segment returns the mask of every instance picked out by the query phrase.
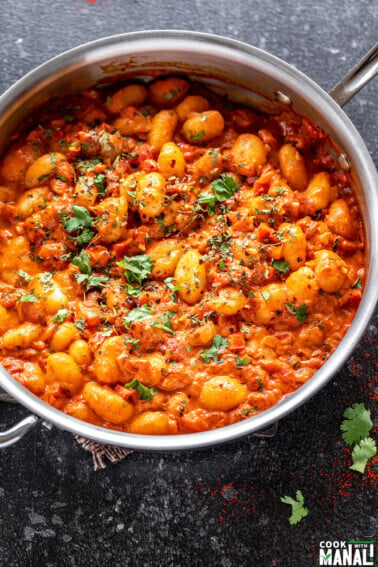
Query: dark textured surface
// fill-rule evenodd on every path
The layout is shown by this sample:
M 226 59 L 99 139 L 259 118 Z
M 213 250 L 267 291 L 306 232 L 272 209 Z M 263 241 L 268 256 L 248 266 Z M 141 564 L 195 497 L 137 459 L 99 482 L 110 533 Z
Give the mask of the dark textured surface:
M 276 438 L 266 440 L 250 437 L 223 447 L 196 453 L 173 455 L 133 454 L 121 463 L 94 473 L 90 456 L 78 446 L 70 434 L 38 427 L 19 444 L 0 452 L 0 565 L 21 567 L 60 566 L 205 566 L 308 567 L 316 565 L 319 540 L 376 539 L 377 525 L 375 505 L 376 489 L 372 466 L 364 477 L 348 470 L 350 455 L 341 439 L 339 427 L 345 407 L 360 400 L 372 409 L 376 384 L 376 318 L 371 324 L 352 359 L 327 387 L 299 410 L 280 422 Z M 139 1 L 105 0 L 90 3 L 85 0 L 49 1 L 16 0 L 1 3 L 0 30 L 0 93 L 36 65 L 66 49 L 101 36 L 141 29 L 184 28 L 221 34 L 248 42 L 276 54 L 305 72 L 327 90 L 372 46 L 377 22 L 377 4 L 369 0 L 354 2 L 313 1 L 259 2 L 214 0 L 158 1 L 153 4 Z M 377 83 L 368 86 L 346 107 L 346 111 L 362 134 L 376 162 L 377 132 L 374 112 L 377 90 Z M 278 500 L 284 494 L 294 495 L 296 489 L 302 489 L 310 515 L 298 525 L 291 527 L 287 520 L 290 509 Z M 0 429 L 8 426 L 26 413 L 22 408 L 1 404 L 0 409 Z

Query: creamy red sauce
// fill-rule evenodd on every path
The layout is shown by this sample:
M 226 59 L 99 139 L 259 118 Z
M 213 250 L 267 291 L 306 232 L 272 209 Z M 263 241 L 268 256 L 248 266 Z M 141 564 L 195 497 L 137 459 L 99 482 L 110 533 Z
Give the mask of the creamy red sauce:
M 365 278 L 363 224 L 348 175 L 336 169 L 326 134 L 307 120 L 287 111 L 273 117 L 236 105 L 181 77 L 160 78 L 147 85 L 134 83 L 111 93 L 93 90 L 54 105 L 16 141 L 0 162 L 0 362 L 18 381 L 40 398 L 74 417 L 105 427 L 141 434 L 191 433 L 221 427 L 251 417 L 275 404 L 307 381 L 333 352 L 350 325 L 360 300 Z

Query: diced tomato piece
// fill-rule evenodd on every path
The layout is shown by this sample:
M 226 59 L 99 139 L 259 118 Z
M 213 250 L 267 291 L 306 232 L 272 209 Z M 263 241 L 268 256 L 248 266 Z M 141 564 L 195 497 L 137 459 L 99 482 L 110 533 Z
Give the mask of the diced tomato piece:
M 238 351 L 244 349 L 245 345 L 244 336 L 240 333 L 236 333 L 231 335 L 228 337 L 228 349 L 231 351 Z

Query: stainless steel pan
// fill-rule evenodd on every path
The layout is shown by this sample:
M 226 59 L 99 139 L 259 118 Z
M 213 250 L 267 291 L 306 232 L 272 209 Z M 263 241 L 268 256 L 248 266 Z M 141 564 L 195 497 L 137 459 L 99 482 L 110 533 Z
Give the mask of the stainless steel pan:
M 167 73 L 186 73 L 193 79 L 206 82 L 210 87 L 239 101 L 248 103 L 273 112 L 286 104 L 307 117 L 326 131 L 339 149 L 338 162 L 342 169 L 350 169 L 355 183 L 355 189 L 365 223 L 368 246 L 368 279 L 360 306 L 349 330 L 334 353 L 310 380 L 284 400 L 255 417 L 220 429 L 193 434 L 170 436 L 144 436 L 109 430 L 80 421 L 46 404 L 22 386 L 0 366 L 0 386 L 11 396 L 33 413 L 8 431 L 0 433 L 0 447 L 10 445 L 22 437 L 40 418 L 58 427 L 103 443 L 140 450 L 175 450 L 201 448 L 232 440 L 267 428 L 302 404 L 322 388 L 346 361 L 361 337 L 374 311 L 378 295 L 378 222 L 377 173 L 367 150 L 358 132 L 340 107 L 346 102 L 378 72 L 377 46 L 328 94 L 309 78 L 283 61 L 263 51 L 240 42 L 207 34 L 178 31 L 147 31 L 127 34 L 101 39 L 71 50 L 49 61 L 25 76 L 0 97 L 0 151 L 4 148 L 11 133 L 38 107 L 47 103 L 50 97 L 66 92 L 71 93 L 93 85 L 108 84 L 122 77 L 147 77 Z

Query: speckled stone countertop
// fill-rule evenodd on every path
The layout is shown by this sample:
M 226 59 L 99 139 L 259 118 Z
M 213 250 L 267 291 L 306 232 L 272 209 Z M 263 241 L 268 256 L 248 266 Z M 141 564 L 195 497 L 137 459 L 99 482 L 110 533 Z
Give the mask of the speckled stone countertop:
M 377 370 L 375 317 L 350 360 L 328 386 L 295 413 L 282 420 L 274 439 L 245 438 L 232 444 L 200 452 L 168 455 L 134 453 L 121 462 L 94 473 L 90 454 L 81 449 L 69 433 L 38 427 L 19 443 L 0 452 L 0 567 L 113 567 L 194 566 L 311 567 L 316 565 L 320 540 L 377 539 L 376 486 L 373 466 L 364 477 L 349 470 L 350 456 L 342 440 L 339 427 L 345 407 L 360 400 L 373 409 Z M 265 2 L 213 0 L 157 0 L 153 3 L 136 0 L 60 0 L 2 2 L 0 14 L 0 93 L 29 70 L 62 51 L 98 37 L 141 29 L 192 29 L 236 38 L 267 50 L 299 68 L 328 90 L 376 41 L 378 5 L 370 0 L 348 1 L 273 0 Z M 344 108 L 363 136 L 373 158 L 377 158 L 376 102 L 378 85 L 371 83 Z M 310 515 L 295 527 L 288 524 L 289 508 L 280 502 L 280 495 L 294 494 L 296 489 L 302 489 Z M 27 412 L 22 407 L 0 404 L 0 428 L 4 430 Z

